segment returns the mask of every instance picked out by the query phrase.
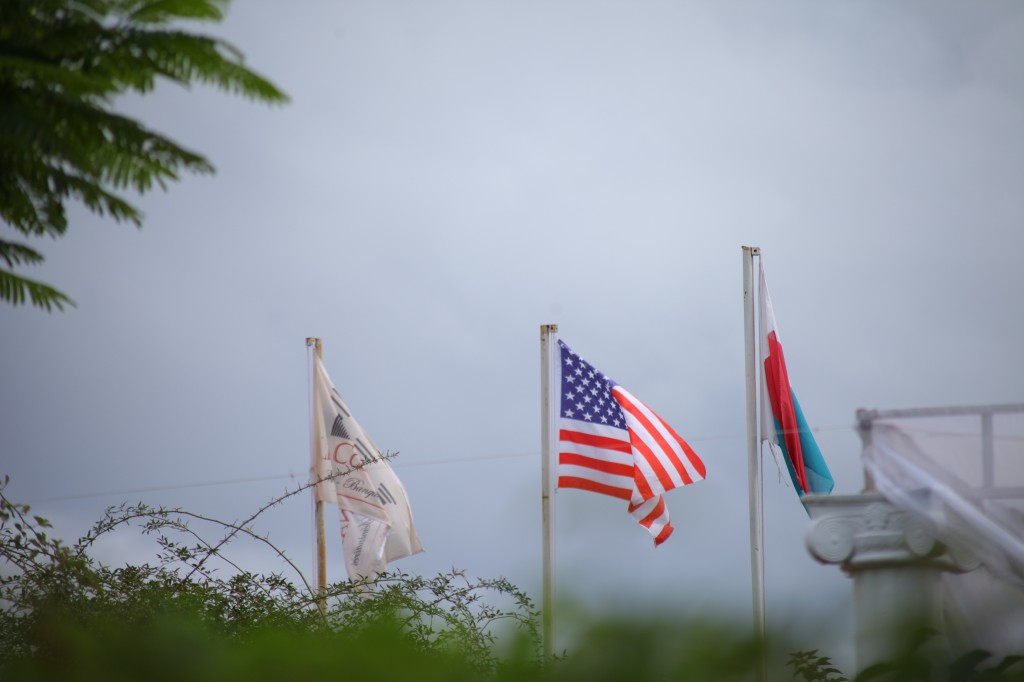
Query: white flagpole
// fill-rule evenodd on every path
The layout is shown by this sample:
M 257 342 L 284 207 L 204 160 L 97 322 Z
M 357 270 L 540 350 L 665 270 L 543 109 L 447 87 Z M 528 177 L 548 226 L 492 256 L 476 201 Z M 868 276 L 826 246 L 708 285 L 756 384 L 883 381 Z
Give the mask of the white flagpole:
M 316 537 L 316 563 L 318 592 L 321 598 L 326 591 L 327 582 L 324 502 L 317 495 L 319 485 L 314 485 L 311 489 L 314 500 L 314 526 Z M 313 412 L 310 423 L 311 435 L 311 474 L 315 481 L 319 476 L 319 469 L 316 465 L 321 455 L 319 451 L 319 435 L 317 431 L 318 418 L 320 414 L 319 393 L 317 389 L 318 375 L 316 368 L 316 362 L 322 362 L 322 342 L 320 338 L 311 337 L 306 339 L 307 348 L 313 345 L 315 358 L 314 362 L 312 387 L 313 391 Z M 325 607 L 321 599 L 321 611 Z
M 748 500 L 750 531 L 750 550 L 753 612 L 756 637 L 763 639 L 765 635 L 765 599 L 763 581 L 763 536 L 761 482 L 761 462 L 758 453 L 756 370 L 756 353 L 754 296 L 753 259 L 760 256 L 760 248 L 743 246 L 743 275 L 746 399 L 747 445 L 748 463 Z M 759 680 L 765 680 L 763 660 L 757 674 Z
M 542 508 L 542 563 L 542 630 L 543 650 L 545 661 L 550 661 L 554 653 L 553 630 L 553 545 L 552 540 L 553 512 L 550 467 L 554 440 L 551 395 L 552 361 L 557 355 L 554 351 L 557 339 L 557 325 L 549 324 L 540 326 L 541 356 L 541 424 L 542 490 L 541 496 Z

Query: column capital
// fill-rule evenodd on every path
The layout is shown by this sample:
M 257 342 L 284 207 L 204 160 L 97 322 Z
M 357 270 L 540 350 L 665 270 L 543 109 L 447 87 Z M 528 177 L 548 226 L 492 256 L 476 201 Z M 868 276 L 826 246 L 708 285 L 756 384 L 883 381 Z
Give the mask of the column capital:
M 943 542 L 938 540 L 926 524 L 888 502 L 881 493 L 865 493 L 857 495 L 837 496 L 805 495 L 803 502 L 812 519 L 806 537 L 807 548 L 813 557 L 822 563 L 839 565 L 848 575 L 869 568 L 917 564 L 925 564 L 939 570 L 957 572 L 973 571 L 979 564 L 978 560 L 959 543 L 952 541 Z

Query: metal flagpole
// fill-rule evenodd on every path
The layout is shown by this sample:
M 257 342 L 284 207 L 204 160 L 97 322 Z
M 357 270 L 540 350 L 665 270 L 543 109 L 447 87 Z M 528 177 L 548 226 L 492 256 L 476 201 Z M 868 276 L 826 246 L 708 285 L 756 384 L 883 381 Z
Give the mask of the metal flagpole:
M 753 259 L 760 256 L 760 248 L 743 246 L 743 281 L 746 395 L 747 452 L 748 456 L 748 500 L 750 531 L 750 550 L 753 610 L 755 634 L 762 641 L 765 636 L 765 599 L 763 581 L 763 536 L 761 482 L 761 463 L 758 451 L 756 372 L 755 352 L 756 348 L 755 329 Z M 763 657 L 758 670 L 758 680 L 764 680 L 766 676 Z
M 542 509 L 542 560 L 543 564 L 542 589 L 542 630 L 543 650 L 545 661 L 550 661 L 554 652 L 553 633 L 553 554 L 552 533 L 553 519 L 552 490 L 550 474 L 550 465 L 552 453 L 553 427 L 550 384 L 551 376 L 551 361 L 557 355 L 553 352 L 557 336 L 558 325 L 550 324 L 540 326 L 541 356 L 541 425 L 542 491 L 541 495 Z
M 326 591 L 327 581 L 325 527 L 325 516 L 324 503 L 317 495 L 319 485 L 314 485 L 312 491 L 315 505 L 314 510 L 314 525 L 316 537 L 316 561 L 318 594 L 322 597 Z M 310 426 L 311 432 L 311 474 L 315 481 L 319 476 L 319 469 L 316 465 L 321 455 L 318 450 L 319 446 L 319 435 L 317 431 L 318 418 L 320 414 L 318 383 L 318 374 L 316 370 L 316 363 L 322 363 L 322 342 L 320 338 L 311 337 L 306 339 L 307 348 L 313 345 L 315 358 L 313 370 L 313 413 Z M 320 607 L 323 611 L 324 605 L 321 599 Z

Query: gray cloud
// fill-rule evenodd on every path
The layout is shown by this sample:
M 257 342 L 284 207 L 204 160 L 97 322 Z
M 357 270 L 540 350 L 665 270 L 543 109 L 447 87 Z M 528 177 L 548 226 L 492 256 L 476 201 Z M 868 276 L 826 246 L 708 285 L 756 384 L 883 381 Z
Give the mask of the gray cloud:
M 863 485 L 852 413 L 858 408 L 1020 401 L 1024 315 L 1014 266 L 1024 243 L 1024 115 L 1024 12 L 1013 2 L 826 5 L 796 0 L 782 3 L 301 3 L 235 3 L 222 33 L 294 98 L 287 108 L 265 109 L 201 89 L 187 94 L 169 86 L 124 108 L 212 158 L 219 175 L 192 179 L 142 201 L 148 222 L 141 232 L 78 212 L 68 238 L 45 246 L 49 261 L 37 274 L 68 290 L 81 306 L 61 315 L 0 308 L 3 469 L 14 477 L 10 493 L 76 530 L 124 495 L 57 501 L 61 496 L 283 474 L 280 480 L 140 493 L 148 502 L 186 505 L 234 520 L 305 474 L 308 456 L 305 336 L 324 337 L 326 365 L 355 414 L 382 447 L 402 451 L 395 468 L 408 490 L 427 553 L 402 562 L 405 570 L 432 572 L 459 565 L 478 575 L 503 574 L 533 590 L 540 584 L 537 326 L 556 321 L 568 343 L 647 402 L 694 443 L 710 469 L 707 482 L 667 495 L 678 535 L 656 551 L 616 502 L 569 492 L 557 496 L 559 588 L 602 608 L 666 602 L 693 610 L 727 608 L 743 619 L 749 610 L 740 245 L 763 247 L 791 377 L 844 494 Z M 850 585 L 837 569 L 816 565 L 803 549 L 804 511 L 768 467 L 765 481 L 769 610 L 779 620 L 796 610 L 849 609 Z M 309 552 L 308 505 L 300 500 L 270 514 L 265 527 L 302 562 Z M 343 575 L 340 547 L 332 547 L 332 579 Z

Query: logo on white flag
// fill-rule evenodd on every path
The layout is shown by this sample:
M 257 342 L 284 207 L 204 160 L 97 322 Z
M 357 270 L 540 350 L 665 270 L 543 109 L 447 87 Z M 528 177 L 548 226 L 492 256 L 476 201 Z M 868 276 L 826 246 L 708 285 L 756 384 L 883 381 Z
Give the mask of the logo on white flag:
M 342 536 L 349 579 L 371 577 L 386 570 L 388 562 L 423 551 L 414 524 L 405 489 L 373 441 L 354 418 L 330 380 L 319 358 L 316 363 L 316 413 L 318 446 L 312 474 L 322 482 L 316 486 L 316 499 L 339 505 L 342 519 Z

